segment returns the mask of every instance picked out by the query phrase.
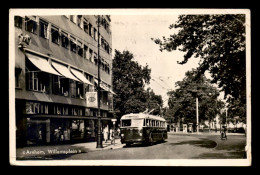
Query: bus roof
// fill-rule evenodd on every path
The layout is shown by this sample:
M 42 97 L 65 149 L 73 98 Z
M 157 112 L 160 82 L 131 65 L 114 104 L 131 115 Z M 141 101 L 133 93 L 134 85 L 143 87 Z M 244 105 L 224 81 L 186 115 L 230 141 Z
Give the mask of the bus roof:
M 127 114 L 122 116 L 121 119 L 121 120 L 124 119 L 144 119 L 144 118 L 148 119 L 152 119 L 162 121 L 166 121 L 163 117 L 152 115 L 144 113 L 130 113 L 132 114 Z

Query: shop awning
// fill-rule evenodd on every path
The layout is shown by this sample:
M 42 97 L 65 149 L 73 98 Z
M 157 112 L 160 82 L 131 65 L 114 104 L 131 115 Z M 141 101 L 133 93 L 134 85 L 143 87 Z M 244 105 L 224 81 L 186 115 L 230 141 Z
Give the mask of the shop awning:
M 72 74 L 69 70 L 67 66 L 54 62 L 52 62 L 52 64 L 57 71 L 62 75 L 67 78 L 77 81 L 81 81 L 78 79 L 73 75 Z
M 103 90 L 108 91 L 109 91 L 109 87 L 108 89 L 106 86 L 104 86 L 102 82 L 100 82 L 100 86 Z M 97 79 L 93 80 L 98 84 L 98 80 Z
M 50 73 L 56 75 L 61 76 L 61 74 L 60 74 L 53 68 L 52 67 L 46 59 L 38 56 L 27 53 L 26 55 L 29 60 L 39 69 L 44 72 Z
M 78 79 L 87 84 L 93 85 L 90 81 L 86 79 L 82 72 L 76 70 L 72 68 L 71 67 L 71 71 Z
M 116 95 L 116 93 L 111 90 L 109 90 L 111 94 L 112 93 L 114 95 Z
M 116 93 L 114 92 L 106 86 L 101 82 L 100 81 L 100 86 L 102 89 L 111 93 L 114 95 L 116 95 Z M 95 81 L 98 85 L 98 80 L 96 79 L 95 80 Z

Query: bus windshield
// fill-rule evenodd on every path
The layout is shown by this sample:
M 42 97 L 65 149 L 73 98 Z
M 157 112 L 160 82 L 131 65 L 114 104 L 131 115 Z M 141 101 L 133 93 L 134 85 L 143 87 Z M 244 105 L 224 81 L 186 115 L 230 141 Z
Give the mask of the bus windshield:
M 137 127 L 142 127 L 143 125 L 143 123 L 144 119 L 124 119 L 126 120 L 122 120 L 122 127 L 128 127 L 126 126 Z

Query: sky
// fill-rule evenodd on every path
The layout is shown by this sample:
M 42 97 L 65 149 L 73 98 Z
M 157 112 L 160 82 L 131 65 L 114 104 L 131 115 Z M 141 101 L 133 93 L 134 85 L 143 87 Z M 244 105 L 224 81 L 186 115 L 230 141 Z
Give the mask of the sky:
M 157 95 L 161 95 L 164 101 L 164 106 L 167 106 L 168 99 L 167 92 L 169 90 L 175 90 L 175 82 L 180 81 L 184 78 L 185 74 L 187 71 L 197 67 L 199 62 L 199 58 L 190 59 L 187 64 L 181 65 L 176 62 L 184 60 L 183 59 L 184 52 L 176 51 L 171 52 L 163 51 L 164 52 L 159 51 L 159 45 L 155 44 L 150 38 L 162 38 L 164 35 L 166 38 L 175 32 L 175 29 L 169 29 L 169 26 L 177 21 L 178 17 L 177 15 L 172 15 L 168 16 L 162 15 L 150 15 L 146 16 L 140 15 L 119 15 L 121 16 L 111 15 L 112 29 L 112 44 L 113 50 L 117 49 L 121 52 L 127 50 L 131 52 L 134 56 L 134 60 L 138 62 L 140 65 L 145 66 L 147 63 L 150 69 L 151 67 L 151 78 L 149 88 L 150 86 Z

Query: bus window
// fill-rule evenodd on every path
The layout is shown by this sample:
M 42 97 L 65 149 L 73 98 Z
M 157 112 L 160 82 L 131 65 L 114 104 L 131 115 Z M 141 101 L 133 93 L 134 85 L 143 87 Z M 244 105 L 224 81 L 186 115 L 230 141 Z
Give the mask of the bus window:
M 146 119 L 146 126 L 150 126 L 150 120 L 148 119 Z
M 155 126 L 155 122 L 156 121 L 152 120 L 152 126 Z
M 131 126 L 134 127 L 142 127 L 144 122 L 143 123 L 144 119 L 132 119 L 132 121 Z
M 129 119 L 127 120 L 122 120 L 122 127 L 129 126 L 131 126 L 131 120 Z

